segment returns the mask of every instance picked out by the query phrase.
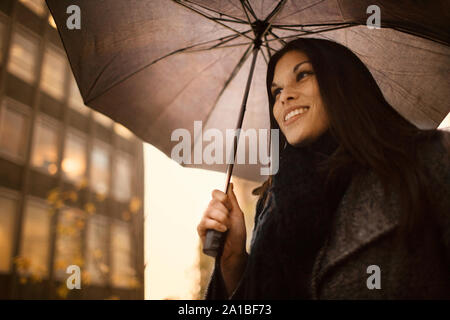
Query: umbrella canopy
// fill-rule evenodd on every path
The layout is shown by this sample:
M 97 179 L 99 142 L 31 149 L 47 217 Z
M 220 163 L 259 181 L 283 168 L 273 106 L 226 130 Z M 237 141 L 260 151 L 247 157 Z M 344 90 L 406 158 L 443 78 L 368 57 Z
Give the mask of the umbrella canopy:
M 287 0 L 225 0 L 130 0 L 124 1 L 80 0 L 75 3 L 81 8 L 81 29 L 67 29 L 67 7 L 73 4 L 73 0 L 46 0 L 54 18 L 85 104 L 121 123 L 145 141 L 153 145 L 170 157 L 172 150 L 179 142 L 170 140 L 175 129 L 188 129 L 192 140 L 192 162 L 195 148 L 204 149 L 210 142 L 204 141 L 199 130 L 194 131 L 194 121 L 202 121 L 203 133 L 212 128 L 224 131 L 236 127 L 251 63 L 250 58 L 257 30 L 265 31 L 256 63 L 242 128 L 269 129 L 269 114 L 265 83 L 268 58 L 288 41 L 300 37 L 314 37 L 334 40 L 352 49 L 369 68 L 387 99 L 402 115 L 421 128 L 436 128 L 450 110 L 450 6 L 448 1 L 413 1 Z M 256 181 L 263 181 L 268 177 L 260 175 L 260 164 L 236 166 L 233 174 Z M 369 5 L 378 5 L 381 15 L 381 29 L 369 29 L 366 25 Z M 226 172 L 226 164 L 211 165 L 204 162 L 187 166 Z M 248 143 L 245 157 L 248 163 Z

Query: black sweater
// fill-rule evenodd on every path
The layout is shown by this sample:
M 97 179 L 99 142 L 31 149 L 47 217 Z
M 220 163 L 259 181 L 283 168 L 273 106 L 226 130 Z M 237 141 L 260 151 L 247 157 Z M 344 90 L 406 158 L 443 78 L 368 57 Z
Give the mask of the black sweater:
M 256 213 L 254 231 L 251 250 L 246 268 L 239 289 L 233 298 L 240 299 L 307 299 L 311 297 L 309 291 L 312 267 L 316 256 L 326 237 L 332 221 L 332 216 L 338 205 L 350 181 L 350 176 L 345 175 L 326 190 L 325 181 L 327 170 L 319 171 L 318 166 L 322 161 L 330 156 L 337 148 L 337 144 L 328 131 L 311 144 L 305 147 L 297 148 L 287 144 L 286 148 L 280 152 L 279 172 L 273 177 L 273 182 L 267 192 L 271 194 L 270 203 L 263 210 Z M 225 298 L 218 293 L 224 289 L 210 287 L 210 292 L 206 295 L 207 300 Z

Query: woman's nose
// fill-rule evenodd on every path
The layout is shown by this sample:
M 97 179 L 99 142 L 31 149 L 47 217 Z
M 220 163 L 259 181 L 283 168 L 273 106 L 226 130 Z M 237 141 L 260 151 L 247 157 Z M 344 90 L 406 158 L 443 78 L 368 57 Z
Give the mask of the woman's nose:
M 296 98 L 296 96 L 294 92 L 293 91 L 286 88 L 281 92 L 281 96 L 280 99 L 283 104 L 287 102 Z

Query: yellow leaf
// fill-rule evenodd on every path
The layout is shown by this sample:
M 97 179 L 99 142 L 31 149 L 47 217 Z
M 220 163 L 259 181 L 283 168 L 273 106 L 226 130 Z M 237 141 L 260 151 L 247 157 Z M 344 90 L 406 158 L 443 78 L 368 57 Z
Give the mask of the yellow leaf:
M 133 197 L 130 202 L 129 205 L 129 210 L 133 213 L 137 213 L 140 209 L 142 204 L 141 200 L 137 197 Z
M 94 204 L 90 202 L 85 204 L 85 211 L 89 214 L 91 215 L 94 214 L 96 209 Z

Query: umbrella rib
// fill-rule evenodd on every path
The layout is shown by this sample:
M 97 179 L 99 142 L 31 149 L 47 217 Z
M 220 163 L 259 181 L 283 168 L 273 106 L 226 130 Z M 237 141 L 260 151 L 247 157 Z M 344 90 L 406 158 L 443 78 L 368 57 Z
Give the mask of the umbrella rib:
M 242 6 L 244 12 L 247 18 L 249 25 L 251 25 L 252 24 L 249 16 L 245 7 L 244 2 L 243 0 L 240 0 L 240 2 Z M 256 37 L 256 33 L 255 30 L 253 30 L 255 35 Z
M 295 14 L 308 9 L 321 3 L 325 1 L 326 0 L 319 0 L 319 1 L 303 8 L 299 9 L 298 11 L 292 12 L 292 13 L 288 15 L 283 17 L 284 18 L 285 18 L 289 17 Z
M 276 6 L 272 11 L 266 18 L 265 20 L 266 22 L 270 22 L 275 16 L 276 15 L 279 13 L 286 2 L 286 0 L 280 0 Z
M 304 30 L 302 34 L 296 34 L 288 36 L 280 37 L 279 37 L 276 39 L 270 39 L 265 42 L 267 43 L 273 41 L 281 40 L 282 39 L 286 39 L 290 38 L 297 37 L 308 34 L 313 34 L 331 31 L 345 28 L 353 26 L 353 24 L 351 24 L 344 26 L 340 26 L 333 28 L 326 29 L 313 31 L 308 31 Z
M 258 19 L 253 9 L 250 4 L 247 0 L 243 0 L 243 4 L 246 6 L 250 13 L 254 18 L 256 20 Z
M 222 16 L 222 15 L 228 17 L 232 19 L 234 19 L 234 21 L 230 20 L 229 22 L 231 22 L 247 24 L 247 22 L 246 21 L 236 17 L 223 13 L 208 7 L 207 6 L 196 3 L 189 0 L 183 0 L 186 2 L 196 5 L 205 9 L 213 12 Z
M 239 35 L 234 35 L 228 39 L 213 46 L 208 49 L 220 48 L 224 48 L 221 45 L 233 40 L 239 37 Z M 243 33 L 247 33 L 253 30 L 251 29 L 248 30 Z
M 213 17 L 209 16 L 204 13 L 200 11 L 181 2 L 181 0 L 171 0 L 189 9 L 214 22 L 228 29 L 229 29 L 238 34 L 253 41 L 253 40 L 255 40 L 250 37 L 229 26 L 218 21 Z
M 220 57 L 215 60 L 209 64 L 199 72 L 191 79 L 186 83 L 180 91 L 176 93 L 173 97 L 167 104 L 169 106 L 178 98 L 193 81 L 197 79 L 197 77 L 217 63 L 221 61 L 222 57 Z M 165 113 L 166 109 L 161 113 L 156 117 L 157 118 L 150 120 L 152 121 L 148 124 L 150 125 L 154 123 L 160 119 L 164 113 Z
M 251 49 L 253 45 L 253 43 L 248 46 L 248 47 L 239 61 L 233 69 L 230 75 L 226 81 L 223 87 L 216 98 L 212 108 L 209 110 L 204 122 L 204 126 L 205 128 L 210 118 L 215 105 L 216 105 L 222 95 L 228 86 L 237 74 L 238 72 L 249 56 L 251 52 L 250 48 Z M 193 145 L 191 149 L 195 146 L 199 137 L 195 137 L 195 140 Z
M 272 26 L 277 29 L 291 31 L 295 31 L 308 32 L 308 30 L 303 30 L 304 26 L 298 27 L 296 27 L 301 29 L 297 29 L 288 27 L 284 27 Z M 350 24 L 351 24 L 354 26 L 358 25 L 358 23 L 357 23 L 350 22 L 346 23 L 330 25 L 329 26 L 346 26 Z M 328 25 L 315 25 L 314 27 L 323 27 L 327 26 Z M 312 25 L 308 27 L 313 27 L 313 26 Z M 316 30 L 312 30 L 310 31 L 314 31 Z
M 247 45 L 250 45 L 254 43 L 252 42 L 247 42 L 245 43 L 239 43 L 230 45 L 222 46 L 217 46 L 217 45 L 204 49 L 199 49 L 184 51 L 187 52 L 199 52 L 211 50 L 216 49 L 230 48 L 235 47 Z M 268 46 L 266 45 L 265 45 L 266 47 Z
M 274 24 L 271 26 L 281 29 L 287 27 L 305 27 L 324 26 L 331 26 L 344 25 L 353 22 L 341 22 L 339 23 L 328 23 L 310 24 L 290 24 L 286 25 L 278 24 Z M 355 24 L 357 24 L 356 22 Z
M 275 51 L 274 49 L 270 48 L 270 45 L 268 46 L 269 48 L 268 50 L 267 48 L 266 48 L 268 56 L 269 56 L 269 58 L 270 60 L 272 56 L 270 50 L 269 49 L 271 49 Z M 265 34 L 264 37 L 267 42 L 267 34 Z
M 268 60 L 264 52 L 264 50 L 260 50 L 265 61 L 268 66 Z M 266 50 L 268 51 L 267 47 Z
M 269 30 L 269 32 L 272 36 L 278 40 L 279 40 L 279 41 L 282 45 L 286 45 L 288 43 L 282 39 L 271 30 Z M 266 40 L 267 42 L 267 39 Z
M 206 44 L 212 42 L 217 41 L 221 41 L 226 38 L 234 37 L 238 37 L 238 35 L 233 34 L 221 38 L 207 41 L 183 48 L 175 50 L 163 56 L 156 59 L 140 68 L 134 72 L 115 83 L 98 95 L 99 97 L 107 91 L 125 81 L 136 74 L 148 67 L 161 60 L 175 54 L 183 52 L 192 52 L 210 50 L 210 48 L 206 49 L 194 50 L 187 51 L 194 47 Z M 87 96 L 88 97 L 98 81 L 104 72 L 107 68 L 113 61 L 116 57 L 115 55 L 102 69 L 101 71 L 94 81 L 89 90 Z M 85 101 L 86 105 L 91 101 L 97 97 L 95 97 Z M 233 47 L 235 46 L 249 44 L 248 42 L 243 44 L 233 45 Z M 246 33 L 251 31 L 250 29 Z M 224 48 L 223 46 L 218 48 Z M 230 46 L 224 46 L 227 47 L 232 47 Z

